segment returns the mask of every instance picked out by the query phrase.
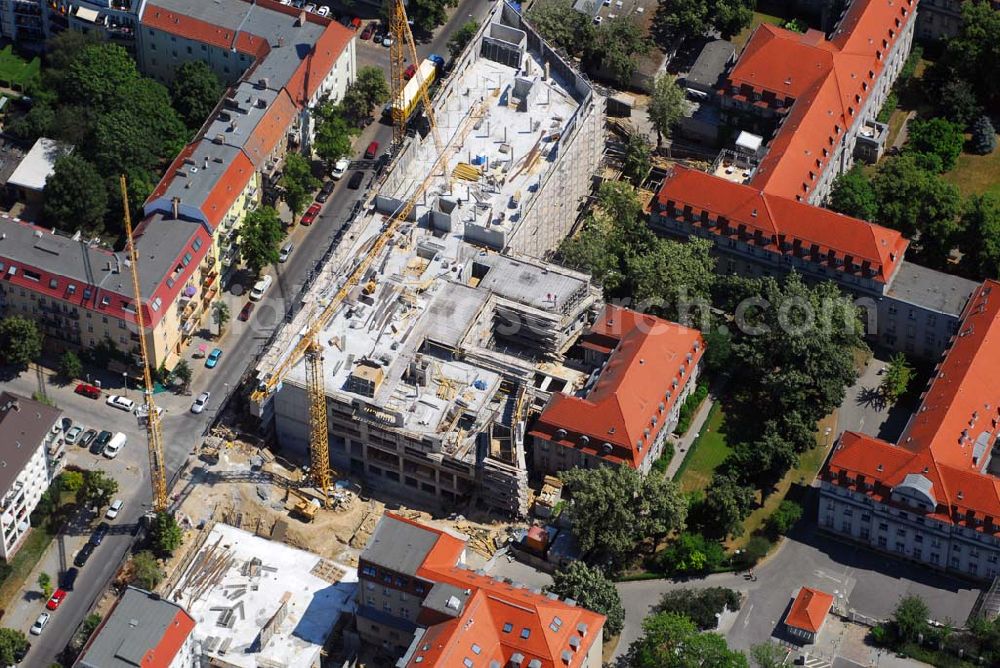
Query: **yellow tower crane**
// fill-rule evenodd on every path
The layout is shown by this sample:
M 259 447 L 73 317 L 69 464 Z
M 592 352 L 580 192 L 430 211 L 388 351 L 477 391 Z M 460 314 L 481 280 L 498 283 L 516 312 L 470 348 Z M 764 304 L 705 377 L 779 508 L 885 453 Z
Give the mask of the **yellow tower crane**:
M 389 22 L 391 39 L 390 50 L 390 83 L 392 100 L 399 100 L 406 84 L 405 62 L 408 55 L 414 68 L 419 68 L 420 63 L 418 60 L 415 45 L 404 5 L 404 0 L 391 0 L 392 6 Z M 444 148 L 435 120 L 426 86 L 420 86 L 420 92 L 424 113 L 430 126 L 437 151 L 439 156 Z M 398 116 L 393 112 L 393 140 L 396 145 L 405 137 L 407 119 Z
M 161 432 L 158 411 L 153 399 L 153 383 L 146 340 L 142 304 L 142 296 L 138 272 L 138 260 L 133 236 L 125 175 L 120 175 L 120 184 L 123 203 L 124 221 L 127 243 L 127 249 L 130 263 L 134 297 L 134 304 L 139 337 L 144 379 L 144 402 L 146 413 L 146 427 L 148 454 L 152 492 L 152 507 L 154 512 L 162 512 L 167 510 L 168 502 Z

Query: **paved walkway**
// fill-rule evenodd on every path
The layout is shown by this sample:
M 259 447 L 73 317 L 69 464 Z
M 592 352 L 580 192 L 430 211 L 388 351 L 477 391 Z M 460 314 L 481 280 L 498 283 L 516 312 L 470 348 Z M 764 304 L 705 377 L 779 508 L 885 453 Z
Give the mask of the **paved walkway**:
M 674 447 L 674 455 L 666 471 L 666 477 L 673 479 L 694 442 L 698 438 L 710 411 L 716 400 L 715 394 L 710 393 L 709 397 L 703 402 L 692 419 L 689 428 L 682 437 L 670 437 Z

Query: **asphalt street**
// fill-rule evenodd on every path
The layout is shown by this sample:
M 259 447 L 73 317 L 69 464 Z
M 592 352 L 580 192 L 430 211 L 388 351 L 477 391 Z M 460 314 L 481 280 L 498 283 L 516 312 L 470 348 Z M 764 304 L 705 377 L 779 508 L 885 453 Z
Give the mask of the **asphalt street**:
M 165 410 L 162 422 L 165 461 L 169 479 L 179 470 L 214 420 L 226 396 L 237 387 L 244 374 L 332 243 L 337 231 L 346 223 L 356 202 L 365 197 L 370 175 L 360 191 L 347 188 L 348 175 L 339 182 L 312 226 L 295 226 L 288 238 L 296 247 L 288 261 L 270 268 L 276 283 L 258 304 L 247 323 L 236 318 L 245 301 L 249 286 L 231 284 L 224 297 L 233 317 L 219 341 L 207 336 L 201 341 L 209 349 L 218 346 L 225 351 L 216 369 L 205 369 L 202 359 L 194 357 L 200 344 L 197 340 L 186 353 L 194 371 L 190 396 L 163 393 L 155 395 L 157 403 Z M 53 386 L 46 377 L 46 391 L 71 418 L 86 425 L 126 433 L 130 442 L 119 459 L 99 465 L 118 479 L 125 508 L 108 536 L 81 570 L 73 591 L 58 609 L 41 637 L 34 637 L 31 651 L 21 665 L 30 668 L 49 668 L 116 571 L 131 543 L 133 527 L 150 505 L 149 477 L 144 434 L 134 417 L 109 407 L 103 403 L 73 394 L 72 387 Z M 448 21 L 430 40 L 416 45 L 420 59 L 432 53 L 448 56 L 447 43 L 453 33 L 473 17 L 481 22 L 495 3 L 485 0 L 462 0 Z M 72 527 L 67 535 L 59 538 L 41 566 L 62 572 L 70 566 L 76 551 L 85 543 L 97 518 L 90 522 Z M 3 624 L 26 631 L 45 603 L 31 598 L 19 601 L 4 615 Z M 359 156 L 371 141 L 378 141 L 382 151 L 389 147 L 392 137 L 392 126 L 379 122 L 371 124 L 354 142 Z M 358 65 L 379 64 L 388 70 L 388 49 L 358 39 Z M 32 370 L 4 385 L 29 397 L 38 388 L 39 378 Z M 122 378 L 106 375 L 100 377 L 107 392 L 124 393 L 137 402 L 142 398 L 136 387 L 125 391 Z M 202 391 L 212 392 L 208 410 L 198 416 L 188 410 L 194 397 Z M 92 468 L 100 458 L 79 450 L 71 453 L 69 463 Z

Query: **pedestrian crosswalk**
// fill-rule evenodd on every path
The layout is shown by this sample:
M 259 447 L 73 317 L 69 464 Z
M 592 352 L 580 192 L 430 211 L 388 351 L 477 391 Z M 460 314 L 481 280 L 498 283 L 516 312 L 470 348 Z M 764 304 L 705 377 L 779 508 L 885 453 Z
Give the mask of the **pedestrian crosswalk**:
M 832 668 L 832 664 L 829 660 L 820 657 L 810 656 L 805 661 L 803 665 L 807 668 Z

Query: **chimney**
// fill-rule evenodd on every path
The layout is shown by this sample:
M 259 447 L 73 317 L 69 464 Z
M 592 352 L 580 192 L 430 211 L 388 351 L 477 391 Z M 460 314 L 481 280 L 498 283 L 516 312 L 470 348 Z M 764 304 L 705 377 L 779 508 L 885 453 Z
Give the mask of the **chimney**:
M 180 198 L 175 196 L 171 201 L 172 205 L 173 219 L 179 219 L 179 210 Z
M 204 159 L 203 165 L 203 169 L 208 169 L 209 165 L 209 157 L 206 155 Z

